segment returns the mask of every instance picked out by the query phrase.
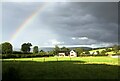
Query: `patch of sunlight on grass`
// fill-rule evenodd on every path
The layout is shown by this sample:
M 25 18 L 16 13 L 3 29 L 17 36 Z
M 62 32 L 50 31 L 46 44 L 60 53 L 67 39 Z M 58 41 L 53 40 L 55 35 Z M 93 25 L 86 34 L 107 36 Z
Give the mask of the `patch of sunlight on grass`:
M 104 64 L 103 63 L 107 64 L 105 63 L 109 64 L 118 65 L 118 58 L 113 58 L 106 56 L 101 56 L 97 57 L 41 57 L 37 58 L 39 57 L 35 58 L 18 58 L 12 59 L 14 58 L 10 59 L 1 59 L 4 61 L 33 61 L 40 62 L 53 61 L 84 61 L 86 63 L 97 63 L 102 64 L 100 63 Z

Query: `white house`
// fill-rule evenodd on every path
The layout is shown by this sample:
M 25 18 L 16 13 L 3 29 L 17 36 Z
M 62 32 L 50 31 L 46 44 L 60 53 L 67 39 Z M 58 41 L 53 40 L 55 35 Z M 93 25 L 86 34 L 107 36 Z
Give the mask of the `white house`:
M 64 56 L 65 56 L 65 53 L 59 53 L 59 57 Z
M 77 57 L 77 53 L 73 50 L 69 51 L 59 51 L 58 54 L 59 57 L 69 56 L 72 57 Z
M 73 50 L 71 50 L 70 53 L 70 57 L 77 57 L 77 53 Z
M 58 56 L 61 57 L 67 56 L 69 53 L 69 51 L 58 51 Z

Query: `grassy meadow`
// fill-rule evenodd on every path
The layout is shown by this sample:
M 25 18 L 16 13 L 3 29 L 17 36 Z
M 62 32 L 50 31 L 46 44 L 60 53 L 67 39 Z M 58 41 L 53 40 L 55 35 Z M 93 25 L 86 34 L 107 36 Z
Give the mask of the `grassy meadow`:
M 100 53 L 104 50 L 107 50 L 103 48 L 100 49 L 92 50 L 88 51 L 90 52 L 94 52 L 99 51 Z M 113 51 L 109 51 L 111 52 L 106 52 L 106 54 L 111 54 L 111 55 L 116 53 Z M 120 54 L 120 51 L 118 51 L 118 54 Z M 112 50 L 112 48 L 108 48 L 111 50 Z
M 5 61 L 29 61 L 42 62 L 55 61 L 59 61 L 57 62 L 62 61 L 79 61 L 77 62 L 82 61 L 84 61 L 82 62 L 89 64 L 87 63 L 91 63 L 94 64 L 92 63 L 104 64 L 117 65 L 118 65 L 118 58 L 114 58 L 105 56 L 101 56 L 93 57 L 95 56 L 91 57 L 93 56 L 89 57 L 70 57 L 72 58 L 68 57 L 47 57 L 33 58 L 18 58 L 4 59 L 1 60 Z
M 104 57 L 72 57 L 74 58 L 66 57 L 55 57 L 31 58 L 25 58 L 7 59 L 3 59 L 3 65 L 2 63 L 3 71 L 3 77 L 9 67 L 13 67 L 17 69 L 18 72 L 19 70 L 20 78 L 23 79 L 56 79 L 118 79 L 118 68 L 120 67 L 118 63 L 118 58 L 107 57 L 103 56 Z

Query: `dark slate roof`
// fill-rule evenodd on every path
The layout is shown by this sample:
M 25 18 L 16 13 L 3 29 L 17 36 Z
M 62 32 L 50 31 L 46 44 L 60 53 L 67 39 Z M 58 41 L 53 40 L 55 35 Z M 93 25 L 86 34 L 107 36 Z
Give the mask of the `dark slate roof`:
M 69 52 L 71 51 L 57 51 L 60 53 L 64 53 Z

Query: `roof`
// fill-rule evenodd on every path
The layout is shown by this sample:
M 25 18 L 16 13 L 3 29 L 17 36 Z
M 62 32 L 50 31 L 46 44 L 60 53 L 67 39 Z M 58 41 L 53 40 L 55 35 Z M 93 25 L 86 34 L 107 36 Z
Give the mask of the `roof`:
M 71 51 L 57 51 L 60 53 L 64 53 L 69 52 Z
M 74 50 L 69 50 L 72 51 L 77 52 Z

